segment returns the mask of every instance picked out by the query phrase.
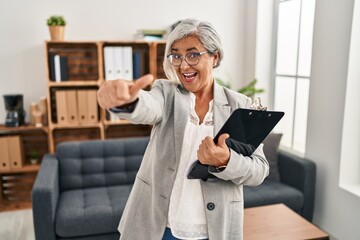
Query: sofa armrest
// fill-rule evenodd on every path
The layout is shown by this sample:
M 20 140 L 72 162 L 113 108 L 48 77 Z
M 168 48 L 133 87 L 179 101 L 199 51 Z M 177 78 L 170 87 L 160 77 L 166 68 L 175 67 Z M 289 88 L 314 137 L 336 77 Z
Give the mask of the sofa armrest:
M 32 205 L 33 215 L 35 234 L 37 240 L 56 240 L 55 227 L 55 213 L 58 201 L 59 193 L 59 177 L 58 162 L 54 155 L 46 154 L 43 158 L 42 163 L 32 190 Z
M 312 161 L 295 155 L 291 153 L 279 150 L 278 159 L 278 164 L 280 175 L 281 182 L 285 184 L 289 185 L 299 190 L 303 193 L 304 197 L 304 202 L 302 212 L 302 216 L 308 220 L 312 222 L 313 215 L 315 194 L 316 172 L 316 164 Z

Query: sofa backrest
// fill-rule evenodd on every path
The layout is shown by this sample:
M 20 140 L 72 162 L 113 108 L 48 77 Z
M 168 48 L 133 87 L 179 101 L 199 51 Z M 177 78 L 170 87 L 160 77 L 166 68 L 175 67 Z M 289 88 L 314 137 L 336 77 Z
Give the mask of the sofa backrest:
M 132 184 L 134 180 L 141 163 L 143 155 L 148 144 L 149 137 L 140 137 L 138 138 L 130 138 L 103 140 L 82 141 L 64 142 L 60 143 L 57 147 L 55 155 L 59 162 L 60 191 L 73 189 L 86 188 L 127 184 Z

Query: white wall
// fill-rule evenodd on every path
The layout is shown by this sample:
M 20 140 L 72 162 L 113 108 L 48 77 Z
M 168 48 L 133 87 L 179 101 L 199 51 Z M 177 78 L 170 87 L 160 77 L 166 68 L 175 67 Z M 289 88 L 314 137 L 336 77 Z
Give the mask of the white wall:
M 244 80 L 244 25 L 245 1 L 231 0 L 222 1 L 214 0 L 184 0 L 180 1 L 144 0 L 108 0 L 104 1 L 86 0 L 63 0 L 59 1 L 47 0 L 34 0 L 30 1 L 14 0 L 10 1 L 0 0 L 0 117 L 0 124 L 5 122 L 5 108 L 2 97 L 3 94 L 18 93 L 23 94 L 25 102 L 24 106 L 27 111 L 32 101 L 38 101 L 41 96 L 46 96 L 45 56 L 44 49 L 44 41 L 49 39 L 49 35 L 46 20 L 50 15 L 57 14 L 63 15 L 68 23 L 65 34 L 65 39 L 74 41 L 117 40 L 132 39 L 134 33 L 141 28 L 165 28 L 182 18 L 193 17 L 211 22 L 222 36 L 225 53 L 223 64 L 216 74 L 231 78 L 235 85 L 241 85 Z
M 276 0 L 258 0 L 257 7 L 256 32 L 255 73 L 255 77 L 258 81 L 258 86 L 256 87 L 262 88 L 266 91 L 260 96 L 264 105 L 268 107 L 268 109 L 274 109 L 272 100 L 273 100 L 274 87 L 272 85 L 274 82 L 274 75 L 275 69 L 273 69 L 275 56 L 274 41 L 275 28 L 274 27 L 274 9 Z
M 355 0 L 354 7 L 353 20 L 351 34 L 351 38 L 347 79 L 346 90 L 346 99 L 344 113 L 344 119 L 342 137 L 340 175 L 340 187 L 341 187 L 355 194 L 360 198 L 360 150 L 359 146 L 360 140 L 360 96 L 359 92 L 360 86 L 360 67 L 359 69 L 360 58 L 360 0 Z
M 354 0 L 317 0 L 316 5 L 313 50 L 308 121 L 306 152 L 306 157 L 315 161 L 317 165 L 317 177 L 314 222 L 337 239 L 356 240 L 360 239 L 360 198 L 339 187 L 339 169 L 341 153 L 341 144 L 347 74 L 352 17 Z
M 275 0 L 247 0 L 246 3 L 244 17 L 245 17 L 244 26 L 244 61 L 243 81 L 237 82 L 233 87 L 234 89 L 238 89 L 251 81 L 255 78 L 259 81 L 255 87 L 264 89 L 265 91 L 258 95 L 261 99 L 263 105 L 268 107 L 268 109 L 273 109 L 273 105 L 272 101 L 273 95 L 273 87 L 272 87 L 274 72 L 272 69 L 274 64 L 274 57 L 275 53 L 274 48 L 274 12 Z

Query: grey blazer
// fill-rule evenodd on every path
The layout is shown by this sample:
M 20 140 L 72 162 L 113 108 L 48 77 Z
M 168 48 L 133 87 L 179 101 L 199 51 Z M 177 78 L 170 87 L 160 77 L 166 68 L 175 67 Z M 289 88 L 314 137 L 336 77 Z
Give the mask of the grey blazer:
M 119 225 L 120 239 L 125 240 L 142 240 L 146 239 L 161 240 L 166 228 L 170 196 L 179 162 L 185 126 L 188 118 L 189 104 L 189 93 L 181 84 L 166 80 L 156 80 L 150 92 L 140 91 L 138 104 L 132 113 L 119 113 L 118 116 L 139 124 L 149 124 L 153 125 L 149 143 Z M 213 173 L 217 178 L 204 181 L 200 180 L 205 203 L 209 240 L 225 240 L 229 239 L 236 240 L 242 239 L 243 217 L 243 185 L 259 185 L 268 174 L 269 167 L 263 152 L 261 143 L 251 157 L 245 157 L 231 150 L 229 162 L 225 170 L 219 173 Z M 215 83 L 214 88 L 214 136 L 218 131 L 232 112 L 239 107 L 248 108 L 252 101 L 245 96 L 236 92 L 222 87 Z

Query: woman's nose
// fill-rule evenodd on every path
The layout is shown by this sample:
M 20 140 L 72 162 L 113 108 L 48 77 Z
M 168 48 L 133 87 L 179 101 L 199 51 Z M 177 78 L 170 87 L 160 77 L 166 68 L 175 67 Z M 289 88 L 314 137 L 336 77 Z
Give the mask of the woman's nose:
M 183 70 L 188 68 L 191 67 L 185 60 L 186 59 L 183 59 L 180 65 L 180 68 Z

